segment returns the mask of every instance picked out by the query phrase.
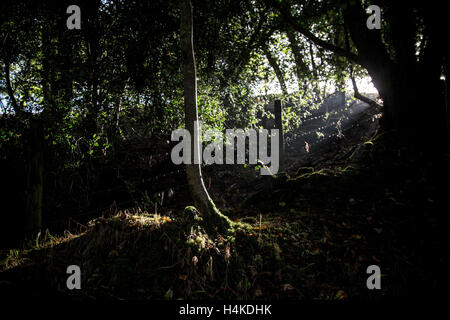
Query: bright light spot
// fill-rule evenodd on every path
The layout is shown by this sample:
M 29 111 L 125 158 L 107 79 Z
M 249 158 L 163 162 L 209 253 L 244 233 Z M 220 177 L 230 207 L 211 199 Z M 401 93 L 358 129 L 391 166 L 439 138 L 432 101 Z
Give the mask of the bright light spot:
M 361 94 L 363 93 L 378 94 L 377 90 L 373 84 L 370 77 L 364 77 L 364 78 L 356 80 L 356 83 L 358 90 Z M 349 91 L 353 91 L 353 86 L 351 80 L 352 79 L 347 79 L 346 86 L 346 90 Z
M 272 79 L 267 83 L 261 81 L 253 86 L 252 90 L 254 95 L 277 94 L 282 94 L 281 89 L 279 84 L 276 79 Z M 377 90 L 373 84 L 370 77 L 363 77 L 365 78 L 355 80 L 358 88 L 358 89 L 361 94 L 378 94 Z M 296 81 L 295 81 L 285 83 L 287 84 L 288 93 L 293 93 L 298 89 Z M 346 92 L 352 94 L 353 92 L 353 86 L 351 80 L 347 78 L 346 85 Z M 328 83 L 327 86 L 327 92 L 332 93 L 336 91 L 335 86 Z M 319 83 L 319 89 L 323 90 L 325 83 Z

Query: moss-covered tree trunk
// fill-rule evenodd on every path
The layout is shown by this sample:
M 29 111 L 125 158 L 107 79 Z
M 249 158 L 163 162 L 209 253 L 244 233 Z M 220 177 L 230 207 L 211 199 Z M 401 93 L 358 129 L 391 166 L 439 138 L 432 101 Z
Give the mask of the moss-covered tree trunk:
M 194 158 L 201 159 L 200 157 L 195 157 L 194 153 L 201 152 L 199 137 L 198 129 L 195 123 L 198 119 L 197 96 L 197 90 L 196 69 L 193 44 L 193 22 L 192 5 L 190 0 L 181 0 L 181 45 L 183 69 L 184 102 L 185 106 L 185 125 L 191 136 L 191 164 L 186 165 L 187 178 L 189 189 L 197 209 L 201 214 L 209 229 L 224 232 L 229 228 L 231 223 L 229 219 L 220 213 L 214 204 L 207 191 L 203 181 L 200 163 L 194 163 Z

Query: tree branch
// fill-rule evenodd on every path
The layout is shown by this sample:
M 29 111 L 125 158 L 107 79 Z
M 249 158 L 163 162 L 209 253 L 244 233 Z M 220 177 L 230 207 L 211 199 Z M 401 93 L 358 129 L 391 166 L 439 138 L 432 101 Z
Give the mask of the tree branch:
M 349 51 L 342 48 L 336 46 L 328 42 L 321 39 L 315 35 L 310 31 L 300 25 L 288 10 L 284 7 L 276 0 L 263 0 L 267 5 L 279 11 L 287 23 L 291 25 L 294 30 L 300 33 L 310 41 L 326 50 L 330 51 L 338 55 L 342 56 L 355 63 L 359 63 L 359 56 Z
M 284 79 L 283 73 L 276 59 L 271 53 L 267 47 L 263 49 L 264 53 L 275 73 L 279 82 L 283 95 L 287 95 L 288 93 L 286 83 Z
M 272 27 L 265 35 L 261 33 L 262 29 L 266 20 L 265 16 L 266 14 L 266 10 L 260 14 L 260 18 L 258 23 L 248 42 L 245 46 L 241 54 L 239 55 L 240 59 L 233 64 L 229 66 L 228 71 L 225 73 L 229 79 L 233 80 L 236 76 L 240 74 L 241 71 L 245 65 L 248 61 L 250 55 L 253 49 L 258 46 L 261 42 L 265 42 L 273 33 L 275 31 Z
M 14 95 L 14 91 L 11 84 L 10 73 L 10 65 L 8 59 L 4 59 L 5 66 L 6 82 L 7 90 L 9 97 L 15 113 L 16 115 L 20 115 L 22 111 Z
M 353 74 L 354 74 L 353 66 L 351 62 L 349 63 L 350 73 L 350 77 L 352 82 L 354 93 L 354 97 L 368 104 L 372 107 L 382 107 L 377 102 L 367 97 L 362 95 L 359 91 Z M 345 44 L 347 49 L 351 48 L 350 47 L 350 42 L 347 28 L 344 24 L 344 30 Z
M 355 79 L 353 75 L 350 76 L 351 79 L 354 91 L 354 97 L 368 104 L 372 107 L 376 107 L 381 108 L 381 105 L 379 104 L 375 101 L 361 94 L 360 93 L 357 87 L 357 85 Z

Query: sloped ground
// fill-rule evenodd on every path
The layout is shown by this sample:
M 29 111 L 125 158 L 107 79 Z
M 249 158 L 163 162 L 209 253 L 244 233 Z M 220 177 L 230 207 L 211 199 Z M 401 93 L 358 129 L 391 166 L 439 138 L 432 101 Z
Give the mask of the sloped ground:
M 368 141 L 357 146 L 350 145 L 330 159 L 321 154 L 310 159 L 314 166 L 300 167 L 292 177 L 280 177 L 263 185 L 261 190 L 254 192 L 249 184 L 243 183 L 229 193 L 218 192 L 215 196 L 246 198 L 242 206 L 238 200 L 229 215 L 240 220 L 244 216 L 255 223 L 262 219 L 267 225 L 260 237 L 278 244 L 284 267 L 277 271 L 279 277 L 273 290 L 287 283 L 294 287 L 294 297 L 319 298 L 337 298 L 341 296 L 355 298 L 405 297 L 409 296 L 417 298 L 437 295 L 446 287 L 445 271 L 449 264 L 449 250 L 445 244 L 449 242 L 448 202 L 445 195 L 448 172 L 445 166 L 436 167 L 429 161 L 427 152 L 422 153 L 422 158 L 414 157 L 405 150 L 396 149 L 388 138 L 379 137 L 379 141 Z M 366 289 L 366 268 L 373 264 L 380 266 L 382 273 L 382 290 L 373 292 Z M 441 160 L 441 164 L 449 163 L 448 153 Z
M 445 190 L 437 186 L 445 179 L 448 154 L 442 158 L 441 167 L 432 167 L 426 152 L 420 150 L 412 155 L 396 147 L 389 136 L 374 135 L 379 125 L 373 117 L 377 110 L 371 112 L 357 112 L 342 128 L 343 137 L 337 140 L 332 137 L 311 144 L 309 152 L 304 148 L 305 136 L 297 137 L 286 150 L 286 173 L 275 178 L 260 176 L 258 166 L 229 165 L 204 167 L 205 183 L 218 207 L 237 223 L 230 235 L 208 235 L 195 211 L 183 209 L 191 203 L 183 177 L 172 174 L 166 184 L 141 176 L 142 188 L 153 181 L 151 190 L 167 190 L 164 200 L 143 202 L 140 209 L 104 212 L 106 217 L 93 220 L 86 226 L 80 225 L 77 232 L 54 238 L 47 233 L 38 240 L 28 244 L 25 250 L 1 251 L 0 293 L 20 297 L 24 296 L 81 299 L 355 299 L 377 299 L 391 297 L 418 297 L 431 296 L 446 287 L 445 272 L 449 265 L 449 238 L 448 204 L 445 197 Z M 366 268 L 372 264 L 379 265 L 382 273 L 382 290 L 368 290 L 366 286 Z M 73 264 L 81 266 L 82 290 L 67 290 L 66 285 L 66 268 Z M 310 123 L 310 131 L 323 127 L 322 123 Z M 155 159 L 143 159 L 146 163 Z
M 140 211 L 121 212 L 108 218 L 93 221 L 85 232 L 60 238 L 50 238 L 29 250 L 4 253 L 0 275 L 0 292 L 8 294 L 84 299 L 366 299 L 377 299 L 389 297 L 431 297 L 446 287 L 446 274 L 449 264 L 449 234 L 448 205 L 443 188 L 438 185 L 445 178 L 446 167 L 432 167 L 425 152 L 421 158 L 413 157 L 405 151 L 394 147 L 387 136 L 342 148 L 337 154 L 333 151 L 325 161 L 312 157 L 311 166 L 302 166 L 289 176 L 261 177 L 251 166 L 209 167 L 205 168 L 205 179 L 219 208 L 238 223 L 230 235 L 207 235 L 195 210 L 181 210 L 187 203 L 182 191 L 175 195 L 161 216 Z M 68 290 L 65 285 L 67 265 L 78 264 L 82 271 L 82 290 Z M 382 290 L 368 290 L 366 286 L 366 268 L 373 264 L 379 265 L 382 273 Z M 442 160 L 442 164 L 448 163 L 448 153 Z

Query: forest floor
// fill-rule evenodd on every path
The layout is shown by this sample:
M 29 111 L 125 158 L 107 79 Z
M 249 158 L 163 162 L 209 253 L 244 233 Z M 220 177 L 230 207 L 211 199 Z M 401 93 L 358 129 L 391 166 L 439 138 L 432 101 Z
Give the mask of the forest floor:
M 261 176 L 254 166 L 209 166 L 204 169 L 205 183 L 217 206 L 237 224 L 229 235 L 208 234 L 193 211 L 183 209 L 191 202 L 186 188 L 176 192 L 163 208 L 148 208 L 123 210 L 92 221 L 78 233 L 53 236 L 47 233 L 22 250 L 12 250 L 1 254 L 0 292 L 8 295 L 81 299 L 377 299 L 397 297 L 431 297 L 446 287 L 446 274 L 449 264 L 449 237 L 448 202 L 438 180 L 445 178 L 423 157 L 419 159 L 411 157 L 406 151 L 388 148 L 385 140 L 379 135 L 374 139 L 310 157 L 307 163 L 298 164 L 294 159 L 288 159 L 288 173 L 274 177 Z M 79 265 L 82 273 L 82 290 L 68 290 L 66 286 L 68 265 Z M 381 290 L 368 290 L 366 269 L 371 265 L 378 265 L 381 270 Z M 442 163 L 448 163 L 450 157 L 446 153 Z

